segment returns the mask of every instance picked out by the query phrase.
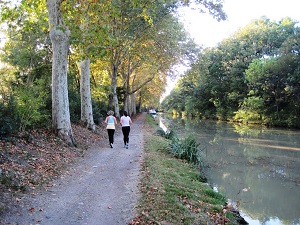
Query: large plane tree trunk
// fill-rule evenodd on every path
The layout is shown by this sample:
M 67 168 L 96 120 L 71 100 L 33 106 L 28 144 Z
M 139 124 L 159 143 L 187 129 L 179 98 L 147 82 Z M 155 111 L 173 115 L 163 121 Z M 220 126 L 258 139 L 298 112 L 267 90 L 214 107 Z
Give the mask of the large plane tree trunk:
M 91 60 L 87 59 L 78 63 L 78 65 L 80 76 L 80 84 L 81 104 L 81 121 L 85 124 L 88 129 L 95 130 L 95 126 L 93 118 L 92 102 L 91 98 L 90 85 L 90 61 Z
M 70 145 L 75 145 L 76 143 L 72 130 L 70 119 L 67 78 L 68 53 L 70 32 L 68 28 L 64 25 L 62 15 L 60 8 L 63 0 L 47 0 L 47 6 L 49 18 L 50 37 L 52 44 L 53 53 L 52 60 L 52 127 L 59 137 L 66 141 Z

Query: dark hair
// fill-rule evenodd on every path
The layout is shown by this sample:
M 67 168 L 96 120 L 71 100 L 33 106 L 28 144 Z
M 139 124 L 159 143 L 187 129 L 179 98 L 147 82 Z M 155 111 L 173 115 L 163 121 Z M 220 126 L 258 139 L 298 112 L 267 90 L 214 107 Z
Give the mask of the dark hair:
M 123 111 L 123 114 L 126 118 L 128 116 L 127 111 Z

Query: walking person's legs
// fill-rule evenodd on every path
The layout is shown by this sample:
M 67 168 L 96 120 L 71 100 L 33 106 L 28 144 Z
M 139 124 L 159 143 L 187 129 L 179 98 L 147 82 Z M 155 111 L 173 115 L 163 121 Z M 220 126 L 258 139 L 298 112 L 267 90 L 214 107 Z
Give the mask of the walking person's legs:
M 129 126 L 127 127 L 122 127 L 122 130 L 124 138 L 123 137 L 124 141 L 124 144 L 127 149 L 128 147 L 129 139 L 130 127 Z
M 108 130 L 109 141 L 111 148 L 113 148 L 114 138 L 114 134 L 115 130 L 113 129 L 108 129 L 107 132 Z
M 125 148 L 126 146 L 126 140 L 125 135 L 126 137 L 126 132 L 124 128 L 126 127 L 122 127 L 123 138 L 124 146 Z
M 126 132 L 127 138 L 127 146 L 129 142 L 129 139 L 130 127 L 127 127 L 127 134 Z

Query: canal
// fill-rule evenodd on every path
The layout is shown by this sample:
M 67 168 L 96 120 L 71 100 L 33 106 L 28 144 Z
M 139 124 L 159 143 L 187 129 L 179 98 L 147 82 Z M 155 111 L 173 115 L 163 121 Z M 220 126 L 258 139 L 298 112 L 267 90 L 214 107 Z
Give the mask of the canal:
M 262 224 L 267 225 L 300 225 L 300 130 L 294 130 L 275 128 L 267 128 L 263 126 L 252 125 L 254 126 L 215 121 L 175 118 L 169 117 L 164 114 L 159 114 L 158 118 L 161 126 L 176 132 L 178 136 L 183 137 L 189 135 L 193 135 L 204 148 L 205 161 L 208 165 L 205 171 L 209 183 L 216 191 L 221 193 L 228 197 L 230 202 L 238 208 L 241 214 L 250 225 L 258 225 Z

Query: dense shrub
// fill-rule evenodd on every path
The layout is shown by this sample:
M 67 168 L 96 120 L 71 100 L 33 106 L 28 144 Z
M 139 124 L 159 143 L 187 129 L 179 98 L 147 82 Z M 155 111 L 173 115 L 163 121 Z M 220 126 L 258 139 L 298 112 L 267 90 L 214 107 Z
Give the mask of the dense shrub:
M 19 131 L 24 131 L 32 128 L 45 127 L 49 125 L 49 120 L 51 117 L 51 97 L 50 88 L 45 88 L 46 85 L 50 85 L 45 83 L 45 80 L 41 79 L 35 81 L 30 87 L 26 88 L 22 85 L 18 85 L 14 83 L 11 83 L 11 91 L 1 92 L 0 113 L 0 130 L 1 134 L 5 134 L 16 133 Z
M 70 91 L 70 88 L 68 92 L 69 96 L 69 103 L 70 119 L 72 123 L 76 123 L 80 121 L 81 117 L 81 108 L 80 93 L 77 92 L 71 89 Z
M 34 127 L 41 127 L 45 125 L 45 121 L 49 120 L 50 115 L 45 112 L 45 101 L 44 101 L 47 95 L 47 93 L 39 90 L 40 89 L 36 87 L 38 86 L 34 86 L 29 89 L 20 88 L 15 91 L 15 95 L 17 100 L 16 111 L 16 113 L 20 119 L 19 127 L 19 131 L 24 131 L 28 129 L 30 129 Z
M 166 132 L 162 129 L 161 128 L 157 130 L 158 134 L 172 141 L 170 143 L 170 147 L 169 151 L 176 157 L 187 161 L 197 166 L 199 166 L 200 170 L 200 180 L 202 181 L 206 181 L 206 178 L 204 172 L 204 168 L 207 166 L 204 160 L 203 153 L 205 149 L 206 148 L 199 143 L 197 141 L 194 137 L 190 136 L 187 137 L 183 139 L 179 139 L 175 132 L 172 130 Z
M 189 136 L 181 140 L 174 136 L 173 140 L 172 138 L 171 148 L 171 152 L 176 156 L 181 159 L 187 160 L 188 161 L 194 164 L 202 164 L 203 159 L 202 158 L 202 153 L 203 149 L 199 143 L 191 136 Z
M 100 124 L 104 121 L 107 114 L 108 109 L 107 108 L 107 104 L 105 102 L 101 102 L 92 100 L 93 108 L 93 116 L 95 124 Z
M 8 135 L 14 133 L 16 133 L 18 131 L 19 123 L 19 119 L 17 113 L 16 115 L 16 110 L 17 104 L 13 96 L 12 95 L 8 96 L 6 96 L 2 94 L 2 98 L 0 102 L 0 135 Z

